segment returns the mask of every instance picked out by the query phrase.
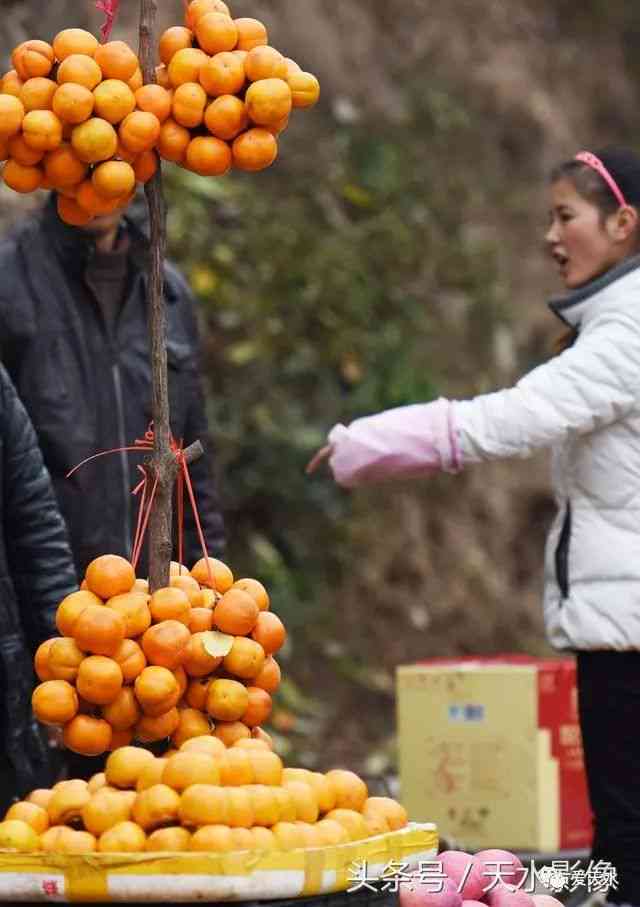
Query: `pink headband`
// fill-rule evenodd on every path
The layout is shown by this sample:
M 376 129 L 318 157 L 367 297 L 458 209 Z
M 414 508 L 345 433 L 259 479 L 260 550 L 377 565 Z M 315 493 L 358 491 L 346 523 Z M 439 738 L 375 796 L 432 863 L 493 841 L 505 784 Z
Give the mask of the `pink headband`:
M 575 160 L 582 162 L 597 172 L 602 177 L 609 187 L 621 207 L 625 207 L 627 204 L 623 194 L 615 180 L 600 159 L 592 153 L 587 151 L 582 151 L 575 155 Z

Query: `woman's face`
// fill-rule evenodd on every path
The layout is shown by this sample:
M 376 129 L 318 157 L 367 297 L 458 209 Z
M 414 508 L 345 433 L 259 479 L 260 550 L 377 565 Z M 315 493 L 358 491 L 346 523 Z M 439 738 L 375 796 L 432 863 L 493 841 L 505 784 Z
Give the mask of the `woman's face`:
M 579 194 L 571 181 L 565 178 L 552 183 L 550 190 L 550 226 L 545 238 L 549 253 L 557 264 L 558 271 L 566 287 L 572 289 L 582 286 L 602 274 L 621 261 L 628 253 L 627 244 L 621 241 L 615 228 L 616 214 L 612 215 L 603 222 L 599 209 Z

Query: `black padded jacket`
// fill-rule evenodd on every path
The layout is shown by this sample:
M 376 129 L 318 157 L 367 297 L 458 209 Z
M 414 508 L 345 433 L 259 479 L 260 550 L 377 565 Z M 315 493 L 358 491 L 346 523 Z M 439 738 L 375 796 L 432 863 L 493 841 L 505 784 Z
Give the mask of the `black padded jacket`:
M 109 329 L 83 281 L 87 262 L 95 247 L 91 236 L 60 221 L 52 203 L 0 243 L 0 355 L 33 422 L 69 533 L 78 575 L 82 576 L 90 560 L 104 553 L 130 556 L 139 499 L 130 493 L 141 478 L 137 467 L 144 459 L 136 453 L 111 454 L 88 463 L 67 479 L 67 473 L 82 460 L 99 452 L 131 445 L 135 439 L 142 438 L 151 420 L 151 373 L 148 348 L 146 260 L 149 248 L 143 232 L 129 217 L 122 222 L 130 241 L 129 278 L 123 307 L 114 328 Z M 220 556 L 224 547 L 224 527 L 212 468 L 213 454 L 207 430 L 204 396 L 199 371 L 199 349 L 195 304 L 185 280 L 173 266 L 165 264 L 165 282 L 168 346 L 168 374 L 172 433 L 186 445 L 200 438 L 206 455 L 189 467 L 209 553 Z M 185 561 L 190 567 L 202 554 L 188 501 L 185 507 Z M 144 553 L 138 575 L 145 576 Z
M 33 719 L 30 702 L 35 680 L 32 664 L 36 647 L 46 639 L 56 635 L 55 612 L 61 599 L 78 587 L 66 530 L 32 425 L 4 368 L 0 367 L 0 717 L 3 771 L 2 790 L 22 797 L 31 787 L 47 785 L 51 781 L 49 752 L 43 731 Z

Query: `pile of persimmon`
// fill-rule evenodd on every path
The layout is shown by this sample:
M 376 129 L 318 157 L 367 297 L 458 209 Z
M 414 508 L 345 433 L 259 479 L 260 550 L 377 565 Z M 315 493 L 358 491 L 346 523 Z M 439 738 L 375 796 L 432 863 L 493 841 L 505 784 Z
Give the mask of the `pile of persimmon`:
M 204 176 L 220 176 L 232 168 L 255 172 L 270 166 L 278 155 L 278 136 L 286 129 L 292 109 L 312 107 L 318 100 L 320 89 L 316 78 L 270 45 L 266 26 L 254 18 L 232 18 L 228 5 L 220 0 L 192 0 L 185 13 L 185 25 L 168 28 L 160 38 L 156 83 L 144 85 L 137 55 L 123 40 L 100 44 L 90 32 L 76 28 L 63 29 L 50 44 L 41 40 L 24 41 L 12 51 L 12 69 L 0 79 L 0 161 L 5 161 L 1 176 L 6 185 L 20 194 L 43 188 L 57 191 L 59 216 L 70 225 L 83 226 L 95 217 L 126 207 L 137 184 L 150 180 L 158 166 L 157 155 Z
M 0 80 L 0 160 L 5 161 L 2 173 L 3 182 L 18 193 L 29 193 L 41 188 L 56 190 L 60 217 L 66 222 L 78 226 L 86 224 L 95 216 L 110 213 L 126 206 L 131 198 L 137 182 L 145 183 L 158 167 L 155 149 L 160 133 L 160 117 L 164 113 L 157 86 L 144 86 L 137 55 L 124 41 L 116 41 L 100 44 L 92 34 L 82 29 L 68 28 L 58 33 L 51 44 L 41 40 L 28 40 L 17 46 L 12 53 L 12 68 Z
M 278 153 L 278 136 L 286 129 L 292 109 L 312 107 L 318 101 L 320 90 L 318 80 L 269 44 L 267 29 L 261 21 L 251 18 L 233 18 L 228 5 L 220 0 L 192 0 L 186 10 L 184 25 L 171 27 L 164 32 L 159 43 L 160 63 L 156 70 L 157 82 L 165 89 L 170 111 L 162 123 L 157 149 L 161 157 L 202 175 L 220 176 L 233 168 L 246 171 L 262 171 L 274 162 Z
M 171 565 L 170 585 L 149 594 L 147 580 L 137 579 L 131 563 L 117 555 L 103 555 L 89 564 L 80 590 L 67 596 L 57 608 L 56 623 L 60 636 L 44 642 L 35 653 L 35 669 L 41 683 L 34 689 L 32 704 L 35 715 L 43 724 L 62 727 L 65 747 L 83 755 L 98 755 L 134 741 L 144 744 L 169 740 L 177 747 L 190 738 L 210 734 L 229 746 L 239 739 L 261 736 L 260 726 L 270 717 L 273 695 L 280 682 L 280 668 L 274 656 L 285 642 L 287 632 L 281 620 L 270 609 L 270 597 L 261 582 L 250 578 L 235 580 L 230 568 L 216 558 L 201 559 L 190 572 L 177 562 Z
M 63 780 L 50 789 L 34 790 L 26 799 L 11 806 L 0 824 L 0 849 L 26 852 L 43 851 L 60 853 L 209 852 L 217 853 L 237 850 L 288 851 L 300 848 L 335 846 L 394 831 L 408 824 L 405 808 L 389 797 L 370 797 L 366 784 L 356 773 L 338 768 L 324 773 L 298 768 L 285 768 L 267 739 L 250 738 L 237 740 L 229 749 L 216 737 L 204 736 L 187 739 L 179 748 L 161 758 L 140 747 L 125 746 L 109 754 L 104 770 L 87 781 Z

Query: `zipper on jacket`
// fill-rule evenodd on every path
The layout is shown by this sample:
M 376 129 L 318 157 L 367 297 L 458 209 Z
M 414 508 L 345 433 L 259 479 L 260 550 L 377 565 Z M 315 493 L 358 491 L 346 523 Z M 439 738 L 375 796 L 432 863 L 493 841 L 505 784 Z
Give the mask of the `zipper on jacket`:
M 122 450 L 120 454 L 123 488 L 123 508 L 124 552 L 127 557 L 132 543 L 132 530 L 130 506 L 129 470 L 127 452 Z M 112 366 L 112 373 L 116 403 L 119 445 L 123 449 L 128 443 L 126 438 L 121 376 L 119 366 L 116 361 Z
M 571 532 L 572 516 L 571 502 L 567 501 L 566 511 L 555 554 L 556 577 L 563 599 L 567 598 L 569 594 L 569 548 Z

